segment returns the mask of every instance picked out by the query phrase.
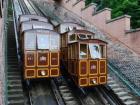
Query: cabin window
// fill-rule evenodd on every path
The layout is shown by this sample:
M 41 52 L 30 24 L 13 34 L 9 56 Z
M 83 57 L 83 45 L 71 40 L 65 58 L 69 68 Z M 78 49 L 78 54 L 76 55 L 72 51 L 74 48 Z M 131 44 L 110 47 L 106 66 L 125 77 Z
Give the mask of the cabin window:
M 71 36 L 70 34 L 69 41 L 76 41 L 76 36 L 77 35 L 73 34 Z
M 90 43 L 89 45 L 89 49 L 91 58 L 96 59 L 97 58 L 101 58 L 101 54 L 102 56 L 100 46 L 97 44 L 92 44 Z
M 37 35 L 37 48 L 40 49 L 49 49 L 49 35 L 39 35 L 41 34 Z
M 93 39 L 94 37 L 94 35 L 87 35 L 88 40 L 89 39 Z
M 92 36 L 91 35 L 87 35 L 88 40 L 89 39 L 92 39 Z
M 72 59 L 76 59 L 76 44 L 72 44 L 71 47 L 71 57 Z
M 36 35 L 30 33 L 30 36 L 29 34 L 25 34 L 25 38 L 24 42 L 25 46 L 24 44 L 25 50 L 36 50 Z
M 101 52 L 101 56 L 102 58 L 106 58 L 106 46 L 104 45 L 100 45 Z
M 84 59 L 87 58 L 88 52 L 87 48 L 87 44 L 80 44 L 80 50 L 79 54 L 80 52 L 79 56 L 80 54 L 80 59 Z
M 69 46 L 68 49 L 68 59 L 71 59 L 71 46 Z
M 50 50 L 56 50 L 60 48 L 60 39 L 59 35 L 50 35 Z
M 79 39 L 87 39 L 87 36 L 83 34 L 80 34 L 78 35 Z

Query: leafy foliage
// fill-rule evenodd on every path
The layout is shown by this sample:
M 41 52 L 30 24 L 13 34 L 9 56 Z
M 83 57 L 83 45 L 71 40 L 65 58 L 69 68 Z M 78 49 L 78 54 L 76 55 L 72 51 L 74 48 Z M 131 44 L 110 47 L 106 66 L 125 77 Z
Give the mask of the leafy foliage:
M 103 8 L 107 7 L 112 9 L 112 18 L 113 18 L 126 14 L 133 16 L 131 18 L 131 24 L 132 28 L 136 28 L 140 27 L 140 0 L 86 0 L 86 5 L 87 5 L 93 2 L 98 4 L 97 6 L 97 10 L 103 9 Z

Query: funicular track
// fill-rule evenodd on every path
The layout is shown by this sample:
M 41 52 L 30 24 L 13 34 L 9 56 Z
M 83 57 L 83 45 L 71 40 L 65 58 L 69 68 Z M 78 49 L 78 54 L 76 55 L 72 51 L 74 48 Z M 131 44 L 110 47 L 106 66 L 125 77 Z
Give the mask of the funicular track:
M 19 66 L 18 60 L 16 44 L 15 32 L 13 31 L 15 30 L 14 27 L 13 12 L 11 11 L 12 9 L 12 4 L 11 0 L 9 0 L 8 6 L 9 4 L 8 15 L 8 25 L 7 29 L 8 27 L 7 34 L 7 47 L 6 51 L 7 57 L 7 105 L 24 105 L 24 96 L 22 87 L 21 70 L 20 71 L 18 64 Z
M 59 104 L 57 103 L 53 92 L 51 87 L 50 80 L 48 79 L 42 79 L 38 80 L 33 80 L 29 82 L 31 83 L 27 84 L 24 81 L 24 94 L 26 95 L 25 104 L 26 105 L 47 105 L 45 104 L 50 105 L 55 105 Z M 22 11 L 21 15 L 22 14 L 34 14 L 41 15 L 41 13 L 36 10 L 38 9 L 35 9 L 35 6 L 34 8 L 32 4 L 31 6 L 28 0 L 17 0 L 18 4 L 18 5 Z M 27 4 L 29 5 L 26 5 Z
M 18 0 L 20 6 L 24 14 L 30 14 L 30 11 L 27 7 L 24 1 L 22 0 Z
M 126 101 L 130 101 L 130 104 L 133 105 L 133 104 L 137 105 L 135 101 L 131 101 L 132 99 L 131 100 L 132 96 L 131 98 L 128 94 L 124 94 L 128 92 L 122 92 L 124 91 L 123 88 L 121 88 L 118 86 L 114 88 L 114 90 L 111 89 L 109 85 L 110 84 L 111 86 L 113 81 L 113 84 L 114 83 L 114 81 L 108 79 L 109 81 L 109 83 L 108 85 L 106 86 L 101 86 L 94 89 L 96 90 L 91 89 L 90 90 L 89 88 L 90 92 L 95 93 L 93 92 L 97 91 L 97 95 L 98 93 L 100 97 L 104 104 L 124 105 L 126 103 L 128 102 Z M 62 20 L 58 17 L 54 15 L 53 18 L 52 16 L 52 15 L 53 14 L 49 13 L 50 12 L 52 12 L 47 9 L 47 6 L 46 9 L 42 7 L 38 4 L 36 3 L 32 0 L 33 4 L 37 7 L 42 14 L 44 14 L 44 16 L 48 16 L 46 15 L 49 14 L 51 19 L 52 18 L 55 20 L 56 21 L 58 22 L 53 22 L 58 24 L 62 22 L 64 21 Z M 117 95 L 115 92 L 114 94 L 114 91 L 117 87 L 121 90 L 115 90 L 117 91 Z M 43 6 L 45 6 L 45 3 L 43 3 Z M 48 12 L 46 11 L 44 10 L 48 10 L 49 11 L 49 12 Z M 114 84 L 112 85 L 116 85 Z M 88 91 L 87 89 L 86 91 Z
M 56 93 L 56 97 L 59 104 L 60 105 L 89 105 L 87 104 L 82 100 L 80 100 L 79 96 L 77 96 L 74 92 L 72 88 L 71 89 L 67 82 L 63 77 L 62 77 L 55 79 L 51 80 L 51 85 L 54 93 Z

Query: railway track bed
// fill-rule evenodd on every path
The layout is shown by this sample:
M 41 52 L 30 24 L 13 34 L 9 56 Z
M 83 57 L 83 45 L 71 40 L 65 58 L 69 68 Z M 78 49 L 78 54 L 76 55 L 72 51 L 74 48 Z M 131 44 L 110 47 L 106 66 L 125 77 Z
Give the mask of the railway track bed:
M 50 81 L 51 80 L 45 80 L 37 81 L 35 80 L 30 82 L 30 86 L 29 88 L 25 88 L 27 89 L 26 92 L 29 92 L 30 92 L 30 96 L 28 96 L 28 93 L 27 94 L 28 99 L 26 105 L 58 105 L 54 95 L 51 88 Z

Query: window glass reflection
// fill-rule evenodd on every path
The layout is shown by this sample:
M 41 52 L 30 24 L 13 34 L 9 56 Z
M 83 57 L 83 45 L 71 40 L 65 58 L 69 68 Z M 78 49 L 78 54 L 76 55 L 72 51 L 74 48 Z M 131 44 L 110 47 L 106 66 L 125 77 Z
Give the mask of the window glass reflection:
M 75 41 L 76 40 L 76 36 L 77 35 L 73 34 L 69 36 L 69 41 Z
M 79 39 L 87 39 L 87 36 L 83 34 L 79 34 L 78 37 L 79 35 Z
M 31 35 L 25 34 L 25 41 L 24 39 L 25 46 L 25 50 L 36 50 L 36 35 L 29 33 Z
M 87 44 L 80 44 L 80 59 L 87 58 Z
M 49 35 L 39 35 L 41 34 L 37 35 L 37 48 L 40 49 L 49 49 Z
M 60 39 L 59 35 L 50 35 L 50 47 L 51 45 L 50 50 L 54 50 L 59 49 L 60 43 Z

